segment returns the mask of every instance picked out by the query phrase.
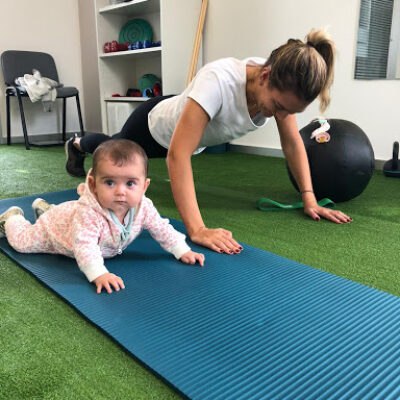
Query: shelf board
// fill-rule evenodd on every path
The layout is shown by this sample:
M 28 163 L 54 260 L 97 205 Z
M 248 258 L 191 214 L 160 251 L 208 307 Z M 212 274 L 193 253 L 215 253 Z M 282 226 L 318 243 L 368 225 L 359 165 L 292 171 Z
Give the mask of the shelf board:
M 124 2 L 107 6 L 99 9 L 99 13 L 105 15 L 109 14 L 126 15 L 128 16 L 137 15 L 153 12 L 160 12 L 160 4 L 159 0 L 132 0 L 128 2 Z
M 143 102 L 149 100 L 149 98 L 141 97 L 112 97 L 108 96 L 110 97 L 106 97 L 103 99 L 107 102 Z
M 135 50 L 119 51 L 117 52 L 103 53 L 98 56 L 101 58 L 109 58 L 127 56 L 145 56 L 149 54 L 151 54 L 156 55 L 161 52 L 162 48 L 161 46 L 157 46 L 159 47 L 154 47 L 143 49 Z

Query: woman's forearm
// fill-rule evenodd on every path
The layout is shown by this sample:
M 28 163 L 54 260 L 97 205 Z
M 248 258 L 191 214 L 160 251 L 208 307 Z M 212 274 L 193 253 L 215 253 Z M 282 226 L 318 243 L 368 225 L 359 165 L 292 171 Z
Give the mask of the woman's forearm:
M 302 195 L 303 202 L 305 206 L 314 205 L 316 202 L 315 194 L 314 196 L 309 163 L 305 147 L 302 139 L 298 131 L 297 124 L 294 116 L 288 116 L 287 121 L 277 121 L 279 131 L 280 135 L 282 148 L 289 166 L 291 172 L 295 180 Z
M 204 225 L 200 212 L 196 197 L 191 161 L 191 157 L 193 153 L 198 146 L 203 134 L 205 128 L 209 120 L 207 113 L 193 100 L 189 98 L 182 112 L 174 131 L 167 157 L 167 163 L 171 184 L 172 191 L 177 208 L 189 234 L 191 237 L 203 227 Z
M 205 226 L 200 212 L 196 197 L 193 175 L 190 157 L 179 157 L 173 152 L 169 152 L 167 159 L 167 163 L 173 195 L 177 208 L 189 234 L 191 236 L 200 229 Z
M 293 176 L 297 183 L 305 207 L 316 203 L 316 199 L 314 194 L 313 189 L 310 170 L 306 151 L 304 147 L 303 143 L 295 143 L 288 146 L 284 149 L 284 153 L 288 163 L 291 172 Z
M 306 152 L 303 145 L 299 143 L 292 143 L 282 147 L 291 172 L 297 183 L 300 191 L 308 190 L 312 190 L 312 184 L 309 165 Z

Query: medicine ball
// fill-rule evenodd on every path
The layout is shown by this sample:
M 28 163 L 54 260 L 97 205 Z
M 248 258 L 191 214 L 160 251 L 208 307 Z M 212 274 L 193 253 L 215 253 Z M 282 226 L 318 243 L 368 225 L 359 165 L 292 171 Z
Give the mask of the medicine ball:
M 328 120 L 330 127 L 329 131 L 330 140 L 324 143 L 320 143 L 310 138 L 313 131 L 321 126 L 318 121 L 312 122 L 299 131 L 304 142 L 309 162 L 314 192 L 317 199 L 328 198 L 336 202 L 349 201 L 362 193 L 371 179 L 374 168 L 374 153 L 370 142 L 366 134 L 354 123 L 339 119 L 332 119 Z M 297 185 L 288 167 L 290 180 L 298 191 Z

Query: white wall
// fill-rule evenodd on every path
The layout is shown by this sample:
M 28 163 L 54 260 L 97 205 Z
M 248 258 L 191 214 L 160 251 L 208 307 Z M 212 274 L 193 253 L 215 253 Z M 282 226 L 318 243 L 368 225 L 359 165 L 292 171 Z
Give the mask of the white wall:
M 55 60 L 61 83 L 79 88 L 83 115 L 85 115 L 82 87 L 81 46 L 78 11 L 78 0 L 0 0 L 0 53 L 6 50 L 24 50 L 39 51 L 50 53 Z M 38 103 L 32 103 L 26 98 L 24 104 L 28 130 L 28 134 L 43 134 L 60 132 L 62 128 L 62 101 L 58 99 L 58 109 L 50 113 L 44 113 L 42 105 Z M 76 109 L 75 98 L 67 99 L 67 131 L 80 131 Z M 22 136 L 22 130 L 16 98 L 12 98 L 12 137 Z M 6 137 L 6 127 L 5 106 L 4 85 L 1 81 L 0 90 L 0 112 L 2 132 L 2 136 Z
M 397 117 L 400 104 L 400 80 L 355 81 L 353 76 L 359 12 L 359 0 L 209 0 L 203 43 L 204 62 L 227 56 L 242 58 L 254 55 L 267 57 L 271 51 L 291 37 L 303 38 L 310 29 L 327 26 L 338 48 L 338 57 L 336 66 L 331 105 L 326 114 L 328 118 L 348 119 L 360 126 L 367 134 L 374 148 L 375 158 L 385 160 L 391 157 L 393 141 L 400 139 Z M 55 58 L 61 81 L 77 86 L 80 91 L 84 117 L 89 128 L 96 130 L 100 125 L 98 109 L 99 104 L 97 74 L 97 57 L 91 46 L 94 41 L 94 27 L 84 26 L 92 23 L 93 0 L 15 0 L 11 1 L 0 0 L 0 52 L 9 49 L 27 49 L 50 52 Z M 41 113 L 41 104 L 30 104 L 26 99 L 28 126 L 31 132 L 38 133 L 54 132 L 61 129 L 61 117 Z M 280 149 L 280 144 L 275 122 L 271 121 L 266 127 L 250 134 L 234 142 L 241 145 Z M 305 125 L 318 114 L 318 103 L 314 102 L 306 111 L 298 116 L 299 128 Z M 69 101 L 67 131 L 78 130 L 78 124 L 74 103 Z M 13 135 L 22 135 L 16 102 L 13 102 Z M 5 113 L 4 96 L 0 96 L 1 124 L 5 138 Z M 79 12 L 81 17 L 81 33 L 79 23 Z M 37 113 L 28 112 L 33 108 Z M 18 28 L 14 27 L 18 20 Z
M 328 118 L 337 118 L 350 120 L 360 126 L 367 134 L 373 146 L 376 159 L 391 159 L 393 141 L 400 140 L 400 130 L 397 117 L 399 113 L 400 101 L 400 80 L 357 81 L 353 79 L 359 12 L 359 0 L 302 0 L 298 1 L 288 0 L 209 0 L 209 7 L 206 20 L 204 43 L 205 63 L 221 57 L 232 56 L 243 58 L 254 55 L 267 57 L 273 49 L 284 43 L 290 37 L 302 39 L 311 28 L 329 26 L 329 31 L 337 46 L 338 56 L 335 72 L 335 80 L 332 91 L 332 102 L 326 113 Z M 271 122 L 264 128 L 249 134 L 233 143 L 249 146 L 272 148 L 281 148 L 275 123 Z M 313 102 L 306 111 L 297 117 L 299 127 L 306 125 L 309 121 L 319 114 L 317 102 Z

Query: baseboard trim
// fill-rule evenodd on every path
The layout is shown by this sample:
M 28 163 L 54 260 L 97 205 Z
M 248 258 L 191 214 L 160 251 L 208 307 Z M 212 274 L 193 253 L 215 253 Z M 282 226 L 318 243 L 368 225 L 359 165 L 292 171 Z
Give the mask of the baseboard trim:
M 283 150 L 279 149 L 250 146 L 228 144 L 227 151 L 241 153 L 274 157 L 284 158 Z M 50 141 L 55 141 L 60 140 L 61 142 L 62 135 L 58 133 L 52 134 L 30 135 L 30 139 L 36 143 L 41 141 L 45 142 Z M 19 144 L 24 143 L 24 137 L 22 136 L 11 137 L 12 144 Z M 385 160 L 375 160 L 375 169 L 382 171 Z M 0 144 L 5 145 L 7 141 L 5 137 L 0 137 Z M 67 139 L 73 136 L 75 132 L 67 132 L 66 135 Z M 89 132 L 85 132 L 85 135 L 91 133 Z
M 61 142 L 62 140 L 62 134 L 60 133 L 51 133 L 47 134 L 29 135 L 29 141 L 32 142 L 36 143 L 43 142 Z M 18 144 L 25 143 L 24 138 L 24 136 L 11 136 L 11 144 Z M 2 145 L 6 145 L 7 143 L 7 138 L 5 137 L 0 137 L 0 144 Z M 73 136 L 75 132 L 68 132 L 67 131 L 66 136 L 67 139 Z
M 228 146 L 228 151 L 242 153 L 267 156 L 273 157 L 284 158 L 284 155 L 282 149 L 267 148 L 251 146 L 247 146 L 230 144 Z M 375 159 L 375 170 L 382 170 L 383 166 L 386 161 L 382 160 Z
M 34 143 L 45 142 L 62 142 L 62 133 L 49 133 L 47 134 L 29 135 L 29 141 Z M 11 136 L 11 144 L 19 144 L 24 143 L 24 136 Z M 73 132 L 66 132 L 66 139 L 70 138 L 76 133 L 81 134 L 78 130 Z M 0 137 L 0 145 L 7 145 L 7 137 Z M 85 131 L 84 134 L 89 135 L 97 132 L 91 132 Z
M 249 146 L 239 145 L 229 144 L 228 147 L 228 151 L 235 152 L 250 154 L 268 156 L 282 158 L 284 158 L 283 150 L 279 149 L 267 148 L 261 147 Z

